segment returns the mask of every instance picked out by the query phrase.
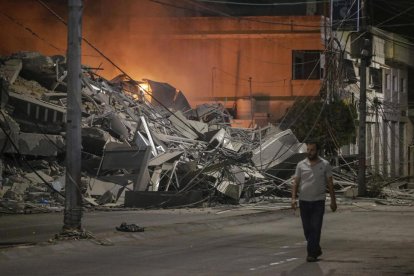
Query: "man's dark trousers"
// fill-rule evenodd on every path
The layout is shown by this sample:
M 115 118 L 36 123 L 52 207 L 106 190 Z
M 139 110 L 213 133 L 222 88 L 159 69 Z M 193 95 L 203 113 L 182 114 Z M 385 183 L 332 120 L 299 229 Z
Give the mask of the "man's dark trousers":
M 300 210 L 303 228 L 305 237 L 307 241 L 307 248 L 308 256 L 314 257 L 318 257 L 321 253 L 320 241 L 323 218 L 325 210 L 325 200 L 315 201 L 304 201 L 300 200 L 299 203 Z

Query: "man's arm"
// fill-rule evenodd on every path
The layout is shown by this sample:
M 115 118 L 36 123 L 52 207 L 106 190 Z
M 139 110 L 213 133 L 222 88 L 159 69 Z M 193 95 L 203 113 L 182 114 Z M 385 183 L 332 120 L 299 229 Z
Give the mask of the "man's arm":
M 332 176 L 331 176 L 327 178 L 328 189 L 330 194 L 331 199 L 331 203 L 330 206 L 332 211 L 335 212 L 337 208 L 335 193 L 334 191 L 333 178 Z
M 297 195 L 298 187 L 300 180 L 300 178 L 296 176 L 295 175 L 293 179 L 292 194 L 291 206 L 295 211 L 297 207 Z

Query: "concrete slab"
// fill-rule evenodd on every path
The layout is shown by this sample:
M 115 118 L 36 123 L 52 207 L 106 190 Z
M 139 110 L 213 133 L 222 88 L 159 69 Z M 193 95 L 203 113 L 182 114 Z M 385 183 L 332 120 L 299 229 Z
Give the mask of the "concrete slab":
M 5 61 L 4 65 L 0 67 L 0 76 L 2 76 L 10 83 L 8 84 L 13 84 L 17 78 L 19 74 L 22 69 L 23 65 L 22 61 L 19 59 L 10 59 L 6 61 Z

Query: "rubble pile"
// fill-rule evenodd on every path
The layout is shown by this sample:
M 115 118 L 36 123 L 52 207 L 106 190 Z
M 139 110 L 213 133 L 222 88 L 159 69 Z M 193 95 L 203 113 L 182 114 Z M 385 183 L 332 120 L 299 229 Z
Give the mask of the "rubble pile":
M 304 148 L 290 130 L 282 131 L 273 126 L 257 129 L 231 128 L 232 115 L 220 104 L 204 104 L 192 109 L 182 92 L 168 84 L 149 80 L 136 81 L 121 75 L 111 80 L 104 79 L 92 69 L 84 66 L 82 78 L 82 180 L 80 184 L 86 205 L 153 207 L 167 207 L 173 205 L 191 205 L 206 202 L 229 202 L 238 203 L 241 198 L 246 200 L 264 194 L 271 196 L 290 189 L 289 178 L 297 161 L 303 158 Z M 20 52 L 0 59 L 1 99 L 1 118 L 0 146 L 2 150 L 2 185 L 0 206 L 4 212 L 35 212 L 49 210 L 58 210 L 62 207 L 65 178 L 64 170 L 66 101 L 67 90 L 65 57 L 59 56 L 46 56 L 33 52 Z
M 115 206 L 157 208 L 184 206 L 195 206 L 201 204 L 249 202 L 252 198 L 290 195 L 291 176 L 298 161 L 304 158 L 306 149 L 289 129 L 283 131 L 271 125 L 260 129 L 231 127 L 232 116 L 220 103 L 207 103 L 192 109 L 184 94 L 169 84 L 148 80 L 135 81 L 123 75 L 108 80 L 98 75 L 95 69 L 82 66 L 82 183 L 78 184 L 82 192 L 85 206 Z M 31 212 L 58 211 L 62 209 L 65 175 L 64 171 L 66 114 L 67 76 L 65 58 L 61 56 L 46 56 L 32 52 L 19 52 L 7 57 L 0 57 L 0 80 L 1 102 L 0 123 L 1 171 L 0 212 L 22 213 Z
M 386 205 L 403 205 L 414 206 L 414 185 L 409 182 L 409 177 L 397 177 L 399 178 L 376 180 L 368 183 L 368 189 L 376 198 L 375 202 L 379 204 Z

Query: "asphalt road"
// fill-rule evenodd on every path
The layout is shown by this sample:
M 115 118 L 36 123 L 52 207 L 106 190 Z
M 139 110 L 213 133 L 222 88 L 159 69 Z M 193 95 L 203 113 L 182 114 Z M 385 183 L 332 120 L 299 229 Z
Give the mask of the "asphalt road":
M 82 220 L 82 227 L 96 234 L 109 232 L 113 232 L 122 222 L 133 223 L 143 227 L 157 227 L 174 224 L 200 221 L 215 220 L 242 214 L 253 214 L 259 212 L 254 210 L 247 210 L 242 208 L 230 207 L 226 209 L 203 208 L 185 209 L 134 210 L 100 211 L 84 212 Z M 39 243 L 47 241 L 55 235 L 61 232 L 63 224 L 63 211 L 56 213 L 46 213 L 22 215 L 6 215 L 0 216 L 0 245 L 27 243 Z
M 322 240 L 323 255 L 318 263 L 309 263 L 305 262 L 306 252 L 299 216 L 290 210 L 272 212 L 260 220 L 254 219 L 240 224 L 218 223 L 211 221 L 203 226 L 199 220 L 196 227 L 182 224 L 167 231 L 136 233 L 118 233 L 104 236 L 113 243 L 108 246 L 99 245 L 91 241 L 80 241 L 60 242 L 55 245 L 16 248 L 3 252 L 0 258 L 0 275 L 414 275 L 414 236 L 412 231 L 414 224 L 414 207 L 392 207 L 372 206 L 368 204 L 363 206 L 342 207 L 335 213 L 328 211 L 325 217 Z

